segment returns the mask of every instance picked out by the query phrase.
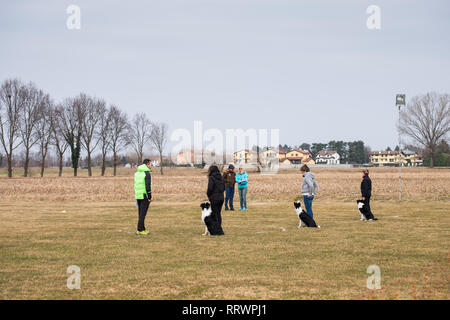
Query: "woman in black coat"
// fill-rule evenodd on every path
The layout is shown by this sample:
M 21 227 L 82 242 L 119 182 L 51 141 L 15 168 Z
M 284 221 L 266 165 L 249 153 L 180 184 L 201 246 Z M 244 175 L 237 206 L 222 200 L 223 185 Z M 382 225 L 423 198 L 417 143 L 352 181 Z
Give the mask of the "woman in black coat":
M 370 215 L 374 215 L 371 211 L 370 205 L 370 201 L 372 189 L 372 183 L 370 178 L 369 177 L 369 173 L 368 169 L 364 169 L 361 183 L 361 190 L 362 200 L 363 200 Z
M 221 215 L 221 211 L 224 201 L 224 194 L 225 186 L 223 178 L 221 173 L 216 165 L 210 165 L 208 172 L 208 182 L 207 195 L 209 200 L 211 204 L 212 214 L 216 223 L 213 232 L 210 231 L 211 235 L 224 235 L 224 233 L 221 225 L 222 221 Z

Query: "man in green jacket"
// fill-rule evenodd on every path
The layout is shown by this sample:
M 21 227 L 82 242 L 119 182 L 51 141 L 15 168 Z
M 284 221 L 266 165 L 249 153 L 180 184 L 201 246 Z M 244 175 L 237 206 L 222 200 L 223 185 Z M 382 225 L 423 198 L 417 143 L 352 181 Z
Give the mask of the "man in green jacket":
M 151 175 L 152 163 L 150 159 L 145 159 L 142 164 L 137 169 L 137 171 L 134 176 L 134 184 L 135 198 L 137 201 L 138 210 L 138 214 L 137 235 L 146 235 L 150 233 L 145 227 L 145 219 L 152 197 L 151 193 L 152 189 L 152 179 Z

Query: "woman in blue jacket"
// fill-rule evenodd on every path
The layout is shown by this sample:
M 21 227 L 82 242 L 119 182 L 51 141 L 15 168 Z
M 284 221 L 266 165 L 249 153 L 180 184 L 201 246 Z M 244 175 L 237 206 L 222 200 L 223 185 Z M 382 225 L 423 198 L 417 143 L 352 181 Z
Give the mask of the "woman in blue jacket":
M 239 171 L 237 174 L 235 179 L 238 184 L 238 190 L 240 201 L 240 207 L 238 211 L 247 210 L 247 206 L 246 197 L 247 193 L 248 175 L 242 166 L 239 167 Z

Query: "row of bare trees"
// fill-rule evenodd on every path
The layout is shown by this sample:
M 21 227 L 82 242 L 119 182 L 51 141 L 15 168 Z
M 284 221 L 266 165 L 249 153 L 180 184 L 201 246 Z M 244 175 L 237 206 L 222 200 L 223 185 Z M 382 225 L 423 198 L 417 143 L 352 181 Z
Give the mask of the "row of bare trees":
M 35 147 L 39 150 L 41 169 L 41 176 L 44 176 L 45 162 L 50 146 L 54 147 L 58 157 L 59 169 L 59 176 L 62 175 L 64 154 L 70 149 L 73 172 L 76 177 L 82 150 L 86 152 L 87 158 L 88 175 L 92 177 L 92 157 L 95 152 L 101 152 L 101 175 L 105 175 L 108 154 L 112 153 L 114 175 L 117 175 L 117 166 L 119 162 L 119 152 L 131 147 L 138 157 L 138 162 L 142 163 L 145 148 L 150 145 L 158 151 L 160 157 L 161 173 L 163 175 L 162 160 L 162 154 L 166 144 L 168 131 L 166 123 L 155 123 L 150 120 L 145 113 L 138 113 L 129 122 L 127 114 L 114 105 L 109 105 L 102 99 L 90 96 L 82 93 L 75 97 L 66 98 L 60 103 L 55 104 L 48 94 L 39 89 L 32 83 L 25 84 L 17 79 L 7 79 L 0 86 L 0 141 L 7 159 L 8 177 L 12 177 L 12 162 L 13 154 L 17 148 L 21 147 L 25 150 L 24 173 L 25 177 L 29 175 L 29 158 L 31 149 Z

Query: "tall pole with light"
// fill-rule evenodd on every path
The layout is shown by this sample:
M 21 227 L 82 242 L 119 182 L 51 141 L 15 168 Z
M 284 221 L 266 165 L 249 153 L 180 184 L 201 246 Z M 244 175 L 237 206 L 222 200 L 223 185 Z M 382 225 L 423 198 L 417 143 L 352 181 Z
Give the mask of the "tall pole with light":
M 405 106 L 406 97 L 405 94 L 397 94 L 396 97 L 396 105 L 398 108 L 399 118 L 398 122 L 399 120 L 398 127 L 399 125 L 398 132 L 398 138 L 399 166 L 399 182 L 398 187 L 399 197 L 399 201 L 401 201 L 402 191 L 401 169 L 402 165 L 402 158 L 401 137 L 400 125 L 401 117 L 401 106 Z

